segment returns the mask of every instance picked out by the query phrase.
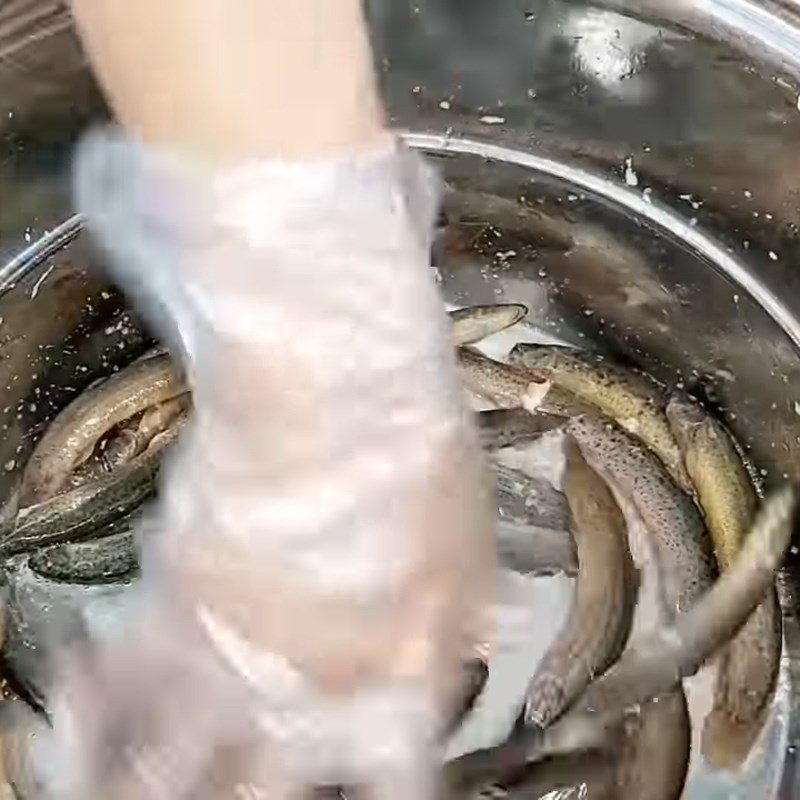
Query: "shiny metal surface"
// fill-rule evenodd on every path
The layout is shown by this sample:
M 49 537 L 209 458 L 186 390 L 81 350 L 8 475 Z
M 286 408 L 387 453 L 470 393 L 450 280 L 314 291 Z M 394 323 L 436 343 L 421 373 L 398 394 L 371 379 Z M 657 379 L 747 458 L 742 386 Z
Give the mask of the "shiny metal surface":
M 367 0 L 381 81 L 393 124 L 410 132 L 409 142 L 431 153 L 445 177 L 444 222 L 436 254 L 448 300 L 486 302 L 496 298 L 529 303 L 534 323 L 576 343 L 588 343 L 644 367 L 666 382 L 683 384 L 716 406 L 741 440 L 766 482 L 800 475 L 800 192 L 800 6 L 796 0 L 576 1 L 557 0 Z M 0 491 L 8 493 L 36 428 L 77 389 L 143 347 L 143 333 L 135 322 L 116 331 L 109 350 L 99 334 L 117 324 L 123 301 L 104 287 L 96 269 L 85 276 L 80 268 L 98 261 L 82 237 L 66 250 L 56 249 L 77 230 L 67 189 L 70 146 L 83 127 L 108 115 L 77 44 L 64 3 L 13 0 L 0 4 L 0 236 L 0 343 L 5 349 L 0 376 L 7 397 L 0 407 L 0 465 Z M 797 565 L 792 563 L 781 579 L 789 673 L 800 688 Z M 800 691 L 795 690 L 782 785 L 772 797 L 800 797 L 797 749 L 800 744 Z M 28 250 L 45 232 L 63 224 L 46 247 Z M 47 383 L 51 397 L 46 407 L 37 398 Z

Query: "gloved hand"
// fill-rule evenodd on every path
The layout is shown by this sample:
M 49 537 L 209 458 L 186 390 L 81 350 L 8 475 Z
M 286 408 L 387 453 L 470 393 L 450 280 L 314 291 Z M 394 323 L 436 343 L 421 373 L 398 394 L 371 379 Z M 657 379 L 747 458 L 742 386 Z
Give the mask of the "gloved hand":
M 34 757 L 46 798 L 248 798 L 296 796 L 311 784 L 367 785 L 376 797 L 429 797 L 438 754 L 436 743 L 445 709 L 458 692 L 459 664 L 481 637 L 491 564 L 491 523 L 478 451 L 455 373 L 445 316 L 427 262 L 437 187 L 422 161 L 391 140 L 329 159 L 298 162 L 257 161 L 213 168 L 98 134 L 84 145 L 78 168 L 78 200 L 108 254 L 115 276 L 181 357 L 194 392 L 194 419 L 163 478 L 160 505 L 149 519 L 143 564 L 148 597 L 133 630 L 99 652 L 78 654 L 66 668 L 54 706 L 52 735 L 38 737 Z

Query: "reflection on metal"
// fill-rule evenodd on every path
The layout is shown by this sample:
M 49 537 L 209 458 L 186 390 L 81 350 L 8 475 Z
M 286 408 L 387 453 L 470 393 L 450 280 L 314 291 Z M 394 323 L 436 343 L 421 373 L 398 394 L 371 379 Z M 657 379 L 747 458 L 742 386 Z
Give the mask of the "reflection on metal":
M 535 154 L 475 140 L 438 134 L 403 132 L 403 138 L 411 146 L 422 150 L 468 154 L 525 167 L 562 179 L 613 202 L 660 228 L 665 232 L 692 247 L 715 267 L 721 270 L 762 306 L 800 350 L 800 325 L 795 317 L 777 297 L 755 278 L 750 271 L 723 246 L 668 207 L 660 204 L 649 196 L 635 191 L 598 174 Z
M 631 18 L 620 19 L 619 15 L 604 9 L 585 9 L 577 7 L 564 23 L 564 35 L 573 37 L 575 41 L 575 66 L 584 74 L 595 79 L 611 94 L 621 98 L 645 100 L 646 84 L 639 83 L 635 87 L 633 82 L 644 64 L 646 57 L 646 48 L 659 33 L 650 25 Z
M 75 214 L 26 248 L 0 268 L 0 296 L 14 286 L 16 282 L 37 266 L 45 259 L 53 255 L 76 237 L 82 228 L 84 220 L 81 214 Z
M 779 6 L 775 3 L 753 2 L 749 0 L 693 0 L 694 12 L 698 17 L 706 15 L 732 32 L 745 36 L 757 42 L 763 47 L 762 54 L 773 58 L 777 56 L 796 68 L 800 66 L 800 37 L 798 37 L 796 16 L 800 10 L 800 6 L 792 0 Z M 794 25 L 788 15 L 795 15 Z M 787 18 L 782 17 L 779 11 L 787 14 Z

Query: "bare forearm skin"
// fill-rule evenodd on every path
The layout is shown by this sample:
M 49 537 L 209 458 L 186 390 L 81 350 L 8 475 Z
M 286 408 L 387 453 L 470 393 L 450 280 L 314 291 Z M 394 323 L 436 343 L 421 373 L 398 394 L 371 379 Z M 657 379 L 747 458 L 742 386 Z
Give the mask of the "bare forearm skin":
M 118 120 L 144 142 L 172 145 L 203 159 L 271 158 L 306 159 L 377 144 L 383 136 L 383 114 L 375 86 L 370 53 L 359 0 L 201 0 L 74 0 L 74 10 L 81 36 Z

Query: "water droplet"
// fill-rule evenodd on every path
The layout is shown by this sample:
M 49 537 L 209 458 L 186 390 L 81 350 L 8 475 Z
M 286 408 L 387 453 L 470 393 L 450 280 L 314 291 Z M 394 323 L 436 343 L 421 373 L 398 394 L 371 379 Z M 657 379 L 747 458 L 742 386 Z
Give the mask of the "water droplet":
M 638 185 L 638 177 L 633 167 L 633 157 L 629 156 L 624 161 L 625 170 L 624 175 L 625 183 L 629 186 L 634 187 Z
M 450 101 L 446 100 L 443 100 L 439 102 L 439 108 L 443 110 L 450 110 L 451 106 Z
M 773 261 L 777 261 L 778 257 L 777 253 L 771 250 L 770 250 L 768 254 L 770 259 Z

